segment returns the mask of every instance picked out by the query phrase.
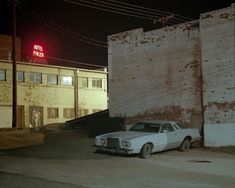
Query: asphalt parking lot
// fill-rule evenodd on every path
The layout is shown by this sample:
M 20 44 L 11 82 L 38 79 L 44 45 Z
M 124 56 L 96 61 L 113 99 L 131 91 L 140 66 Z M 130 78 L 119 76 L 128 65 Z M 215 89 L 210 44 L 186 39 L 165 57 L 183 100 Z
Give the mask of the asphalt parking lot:
M 150 159 L 141 159 L 136 156 L 121 156 L 95 153 L 93 148 L 94 138 L 88 138 L 87 135 L 71 131 L 64 131 L 54 134 L 46 134 L 45 144 L 9 150 L 0 150 L 0 188 L 7 188 L 14 187 L 18 188 L 33 187 L 35 188 L 48 187 L 74 188 L 87 187 L 95 188 L 122 187 L 136 188 L 141 187 L 193 187 L 197 188 L 226 187 L 233 187 L 235 184 L 235 155 L 213 152 L 204 151 L 200 149 L 193 149 L 186 153 L 175 150 L 153 154 Z

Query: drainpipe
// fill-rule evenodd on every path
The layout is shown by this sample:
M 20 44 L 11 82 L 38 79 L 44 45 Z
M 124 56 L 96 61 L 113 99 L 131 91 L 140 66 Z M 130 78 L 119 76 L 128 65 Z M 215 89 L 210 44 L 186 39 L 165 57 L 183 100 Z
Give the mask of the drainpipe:
M 204 89 L 203 84 L 203 64 L 202 55 L 201 51 L 202 53 L 201 46 L 201 37 L 199 41 L 199 45 L 200 49 L 199 47 L 200 59 L 201 63 L 200 64 L 200 75 L 199 79 L 200 85 L 200 102 L 201 110 L 202 124 L 201 133 L 203 144 L 204 142 L 204 113 L 205 109 L 204 108 L 204 104 L 203 89 Z M 199 28 L 199 33 L 200 31 L 200 26 Z

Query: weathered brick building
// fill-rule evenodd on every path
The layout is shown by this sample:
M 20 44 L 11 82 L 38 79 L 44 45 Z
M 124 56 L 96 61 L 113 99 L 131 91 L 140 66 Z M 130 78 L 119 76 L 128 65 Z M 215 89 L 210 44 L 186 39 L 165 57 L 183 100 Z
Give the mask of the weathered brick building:
M 168 119 L 180 121 L 189 126 L 203 128 L 205 145 L 210 146 L 235 145 L 235 60 L 234 55 L 235 47 L 234 43 L 235 39 L 234 32 L 234 15 L 235 3 L 230 7 L 205 13 L 200 15 L 200 19 L 190 22 L 145 32 L 141 29 L 134 30 L 108 36 L 109 48 L 109 94 L 110 112 L 111 116 L 122 116 L 127 117 L 127 122 L 133 122 L 139 119 Z

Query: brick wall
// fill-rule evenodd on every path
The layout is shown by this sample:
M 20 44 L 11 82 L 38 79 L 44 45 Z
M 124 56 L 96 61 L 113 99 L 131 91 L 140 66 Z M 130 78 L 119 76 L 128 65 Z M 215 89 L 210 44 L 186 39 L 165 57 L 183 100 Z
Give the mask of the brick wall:
M 204 112 L 205 122 L 205 144 L 209 146 L 226 145 L 235 145 L 235 138 L 234 140 L 235 132 L 235 46 L 234 15 L 235 3 L 230 7 L 202 14 L 200 18 L 200 31 L 202 51 L 202 58 L 203 78 L 204 82 L 203 87 L 203 97 L 205 113 Z
M 200 84 L 200 55 L 199 32 L 198 21 L 188 23 L 156 30 L 145 32 L 141 29 L 134 30 L 113 35 L 108 38 L 109 44 L 109 92 L 110 112 L 111 116 L 122 116 L 128 118 L 128 123 L 135 121 L 139 118 L 144 119 L 165 119 L 178 120 L 192 126 L 201 127 Z
M 11 58 L 12 40 L 12 37 L 7 35 L 0 35 L 0 59 L 5 60 L 11 60 L 8 58 Z M 16 37 L 16 60 L 19 61 L 21 60 L 21 39 L 18 37 Z

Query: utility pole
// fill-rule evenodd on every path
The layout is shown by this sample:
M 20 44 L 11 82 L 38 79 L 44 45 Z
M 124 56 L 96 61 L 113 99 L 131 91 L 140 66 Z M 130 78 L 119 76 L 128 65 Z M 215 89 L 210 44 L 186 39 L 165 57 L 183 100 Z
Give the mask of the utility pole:
M 17 81 L 16 77 L 17 75 L 16 58 L 16 0 L 12 0 L 12 128 L 16 128 L 17 126 Z

